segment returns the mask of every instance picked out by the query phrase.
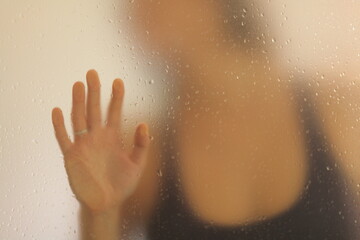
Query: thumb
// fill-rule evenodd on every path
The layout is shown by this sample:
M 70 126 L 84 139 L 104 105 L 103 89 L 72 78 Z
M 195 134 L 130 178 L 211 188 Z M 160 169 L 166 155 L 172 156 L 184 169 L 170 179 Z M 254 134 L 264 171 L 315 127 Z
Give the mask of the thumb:
M 143 123 L 139 124 L 135 132 L 134 141 L 134 146 L 130 155 L 131 160 L 137 164 L 143 164 L 144 161 L 146 161 L 148 151 L 150 143 L 150 142 L 147 124 Z

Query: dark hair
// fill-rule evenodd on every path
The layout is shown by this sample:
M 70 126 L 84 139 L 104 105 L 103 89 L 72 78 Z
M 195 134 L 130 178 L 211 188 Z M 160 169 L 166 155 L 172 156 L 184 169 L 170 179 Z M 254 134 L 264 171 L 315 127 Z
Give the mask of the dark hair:
M 264 30 L 260 19 L 263 15 L 258 8 L 254 5 L 253 0 L 224 0 L 222 1 L 218 1 L 219 8 L 221 12 L 221 16 L 223 20 L 225 31 L 226 36 L 224 36 L 228 42 L 236 47 L 244 48 L 244 50 L 253 52 L 256 51 L 262 51 L 266 50 Z

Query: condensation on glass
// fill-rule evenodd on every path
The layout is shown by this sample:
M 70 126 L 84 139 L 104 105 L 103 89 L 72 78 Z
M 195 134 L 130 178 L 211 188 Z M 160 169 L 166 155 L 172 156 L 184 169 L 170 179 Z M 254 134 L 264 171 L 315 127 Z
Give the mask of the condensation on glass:
M 0 129 L 0 238 L 5 239 L 80 239 L 79 205 L 69 185 L 61 154 L 55 139 L 51 121 L 51 109 L 58 105 L 63 111 L 67 129 L 70 134 L 71 86 L 76 81 L 85 82 L 86 70 L 97 69 L 101 80 L 101 108 L 104 117 L 111 95 L 112 80 L 119 77 L 124 81 L 126 91 L 121 121 L 126 147 L 131 148 L 135 126 L 142 121 L 150 124 L 151 146 L 148 164 L 128 212 L 139 220 L 131 229 L 126 223 L 122 227 L 125 239 L 274 239 L 316 239 L 355 239 L 359 238 L 360 138 L 359 80 L 360 24 L 357 16 L 360 6 L 356 1 L 286 1 L 282 0 L 256 1 L 157 0 L 52 2 L 35 1 L 29 2 L 4 0 L 0 9 Z

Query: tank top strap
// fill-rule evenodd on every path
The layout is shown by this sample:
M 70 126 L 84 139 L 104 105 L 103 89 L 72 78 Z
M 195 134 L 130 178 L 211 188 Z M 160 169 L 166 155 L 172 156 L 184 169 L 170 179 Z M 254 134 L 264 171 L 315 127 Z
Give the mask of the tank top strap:
M 314 142 L 321 143 L 323 149 L 330 152 L 328 141 L 325 135 L 321 124 L 323 120 L 321 118 L 317 110 L 317 103 L 318 99 L 316 97 L 315 92 L 311 88 L 311 83 L 307 80 L 300 78 L 292 83 L 292 90 L 295 97 L 296 104 L 298 109 L 300 113 L 301 120 L 300 120 L 304 127 L 304 131 L 307 135 L 311 135 L 308 139 Z
M 339 184 L 335 181 L 343 181 L 343 179 L 339 179 L 339 176 L 333 176 L 338 170 L 340 175 L 342 173 L 335 156 L 334 152 L 332 152 L 331 147 L 323 131 L 323 127 L 321 125 L 321 116 L 316 112 L 317 100 L 315 95 L 310 88 L 312 86 L 306 83 L 309 82 L 301 79 L 293 83 L 293 89 L 297 104 L 297 109 L 299 110 L 300 120 L 303 127 L 302 131 L 305 135 L 306 147 L 306 152 L 308 157 L 309 169 L 309 180 L 308 184 L 312 189 L 314 191 L 321 186 L 321 189 L 325 187 L 331 189 L 333 188 L 332 184 Z M 323 186 L 324 183 L 328 184 L 327 186 Z

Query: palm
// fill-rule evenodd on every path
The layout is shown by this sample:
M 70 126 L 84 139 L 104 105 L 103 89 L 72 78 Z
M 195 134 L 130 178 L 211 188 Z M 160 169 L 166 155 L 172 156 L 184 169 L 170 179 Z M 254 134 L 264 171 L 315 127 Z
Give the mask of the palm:
M 102 129 L 83 137 L 81 142 L 71 148 L 64 157 L 66 170 L 69 176 L 70 183 L 75 195 L 79 197 L 79 201 L 83 202 L 91 208 L 96 209 L 111 206 L 126 199 L 133 191 L 136 185 L 139 175 L 140 167 L 132 162 L 129 156 L 120 149 L 121 144 L 114 134 L 115 131 L 110 131 L 107 129 Z
M 100 98 L 91 91 L 91 87 L 96 87 L 96 72 L 89 71 L 87 76 L 89 85 L 88 112 L 88 120 L 81 122 L 81 116 L 85 116 L 80 111 L 86 107 L 81 106 L 82 98 L 82 91 L 74 85 L 73 98 L 73 116 L 74 130 L 78 131 L 87 128 L 80 125 L 86 123 L 92 130 L 86 134 L 79 136 L 75 135 L 75 143 L 68 142 L 65 140 L 63 122 L 61 112 L 57 114 L 55 109 L 53 112 L 53 121 L 58 141 L 64 154 L 65 167 L 67 172 L 71 188 L 77 199 L 91 209 L 96 210 L 103 210 L 120 204 L 126 200 L 135 190 L 143 168 L 148 145 L 147 138 L 139 134 L 141 125 L 138 128 L 135 135 L 135 146 L 131 154 L 125 152 L 121 147 L 121 136 L 118 131 L 119 127 L 120 109 L 122 100 L 121 91 L 117 92 L 113 87 L 113 98 L 109 108 L 108 121 L 107 126 L 103 127 L 99 124 L 99 109 L 93 108 L 100 105 L 96 101 Z M 95 78 L 94 82 L 91 82 L 91 77 Z

